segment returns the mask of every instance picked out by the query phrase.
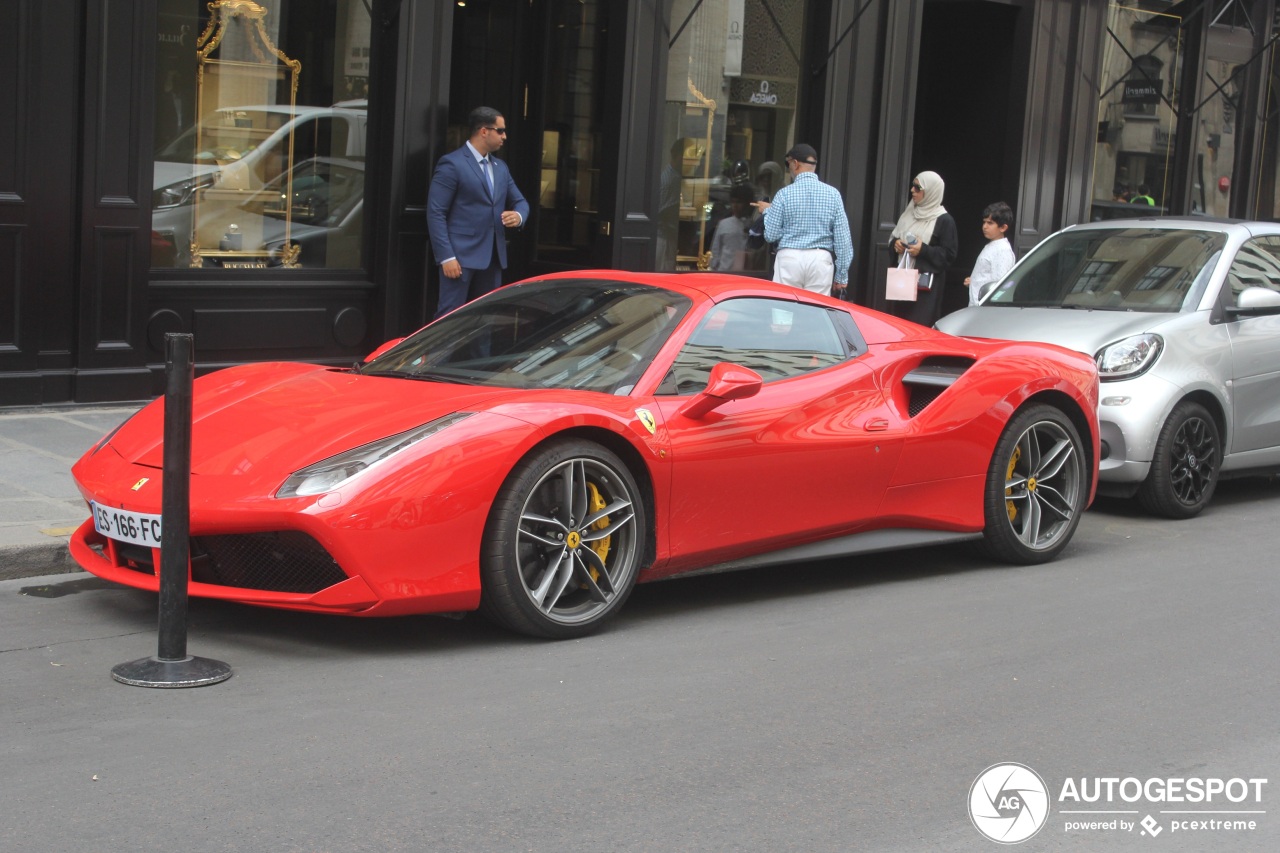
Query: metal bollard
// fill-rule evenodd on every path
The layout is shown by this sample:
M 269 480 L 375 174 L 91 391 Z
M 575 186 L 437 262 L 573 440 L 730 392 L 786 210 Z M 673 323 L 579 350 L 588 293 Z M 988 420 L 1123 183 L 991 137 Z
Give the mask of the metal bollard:
M 166 389 L 164 399 L 164 431 L 161 550 L 159 585 L 158 649 L 157 655 L 114 666 L 111 674 L 116 681 L 135 686 L 167 688 L 195 687 L 218 683 L 233 675 L 228 664 L 215 660 L 187 655 L 187 615 L 190 549 L 189 535 L 192 411 L 194 369 L 192 334 L 167 333 L 165 337 L 166 355 Z

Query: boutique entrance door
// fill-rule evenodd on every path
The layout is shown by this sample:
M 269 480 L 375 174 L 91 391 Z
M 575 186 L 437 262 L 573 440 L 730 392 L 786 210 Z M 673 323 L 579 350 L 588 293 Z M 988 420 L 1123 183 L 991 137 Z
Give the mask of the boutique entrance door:
M 510 234 L 508 282 L 530 275 L 613 265 L 612 238 L 618 168 L 616 153 L 620 119 L 624 21 L 617 3 L 610 0 L 472 0 L 454 8 L 447 150 L 464 143 L 467 113 L 478 105 L 492 106 L 503 113 L 509 133 L 501 152 L 531 209 L 530 221 L 521 231 Z

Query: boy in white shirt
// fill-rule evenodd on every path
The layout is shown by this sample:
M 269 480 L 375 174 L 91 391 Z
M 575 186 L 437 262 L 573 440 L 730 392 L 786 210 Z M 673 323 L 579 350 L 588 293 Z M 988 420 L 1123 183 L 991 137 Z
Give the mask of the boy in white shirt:
M 979 254 L 971 276 L 964 280 L 969 289 L 969 306 L 976 306 L 982 297 L 1014 266 L 1015 256 L 1006 234 L 1012 224 L 1013 217 L 1011 208 L 1005 202 L 997 202 L 988 206 L 983 212 L 982 232 L 985 238 L 989 241 Z

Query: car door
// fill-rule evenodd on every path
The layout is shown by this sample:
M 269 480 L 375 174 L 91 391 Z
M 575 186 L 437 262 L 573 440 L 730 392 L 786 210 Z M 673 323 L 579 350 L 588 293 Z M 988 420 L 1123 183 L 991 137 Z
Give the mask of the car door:
M 670 543 L 675 556 L 715 562 L 849 532 L 877 510 L 900 452 L 903 428 L 869 369 L 857 359 L 866 350 L 848 312 L 800 302 L 763 298 L 727 299 L 706 315 L 677 357 L 656 398 L 669 432 L 672 460 Z M 712 368 L 721 361 L 739 364 L 759 372 L 765 382 L 755 396 L 726 403 L 701 418 L 687 418 L 678 412 L 704 386 Z
M 1230 453 L 1238 453 L 1280 446 L 1280 316 L 1241 317 L 1226 324 L 1231 344 L 1234 380 L 1233 385 L 1233 425 Z M 1248 287 L 1263 287 L 1280 292 L 1280 236 L 1265 236 L 1248 241 L 1239 250 L 1228 274 L 1226 286 L 1231 290 L 1223 295 L 1228 305 L 1235 305 L 1240 293 Z

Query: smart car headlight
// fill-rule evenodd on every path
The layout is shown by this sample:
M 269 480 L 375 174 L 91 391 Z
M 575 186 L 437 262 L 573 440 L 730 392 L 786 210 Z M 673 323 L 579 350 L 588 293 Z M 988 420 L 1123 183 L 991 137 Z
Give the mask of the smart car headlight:
M 421 441 L 470 416 L 472 412 L 457 412 L 404 432 L 375 441 L 317 462 L 293 473 L 276 493 L 277 499 L 322 494 L 338 487 L 360 473 Z
M 1148 370 L 1157 360 L 1163 348 L 1163 340 L 1159 335 L 1146 333 L 1119 340 L 1104 347 L 1095 355 L 1095 361 L 1098 367 L 1100 380 L 1104 381 L 1135 378 Z

